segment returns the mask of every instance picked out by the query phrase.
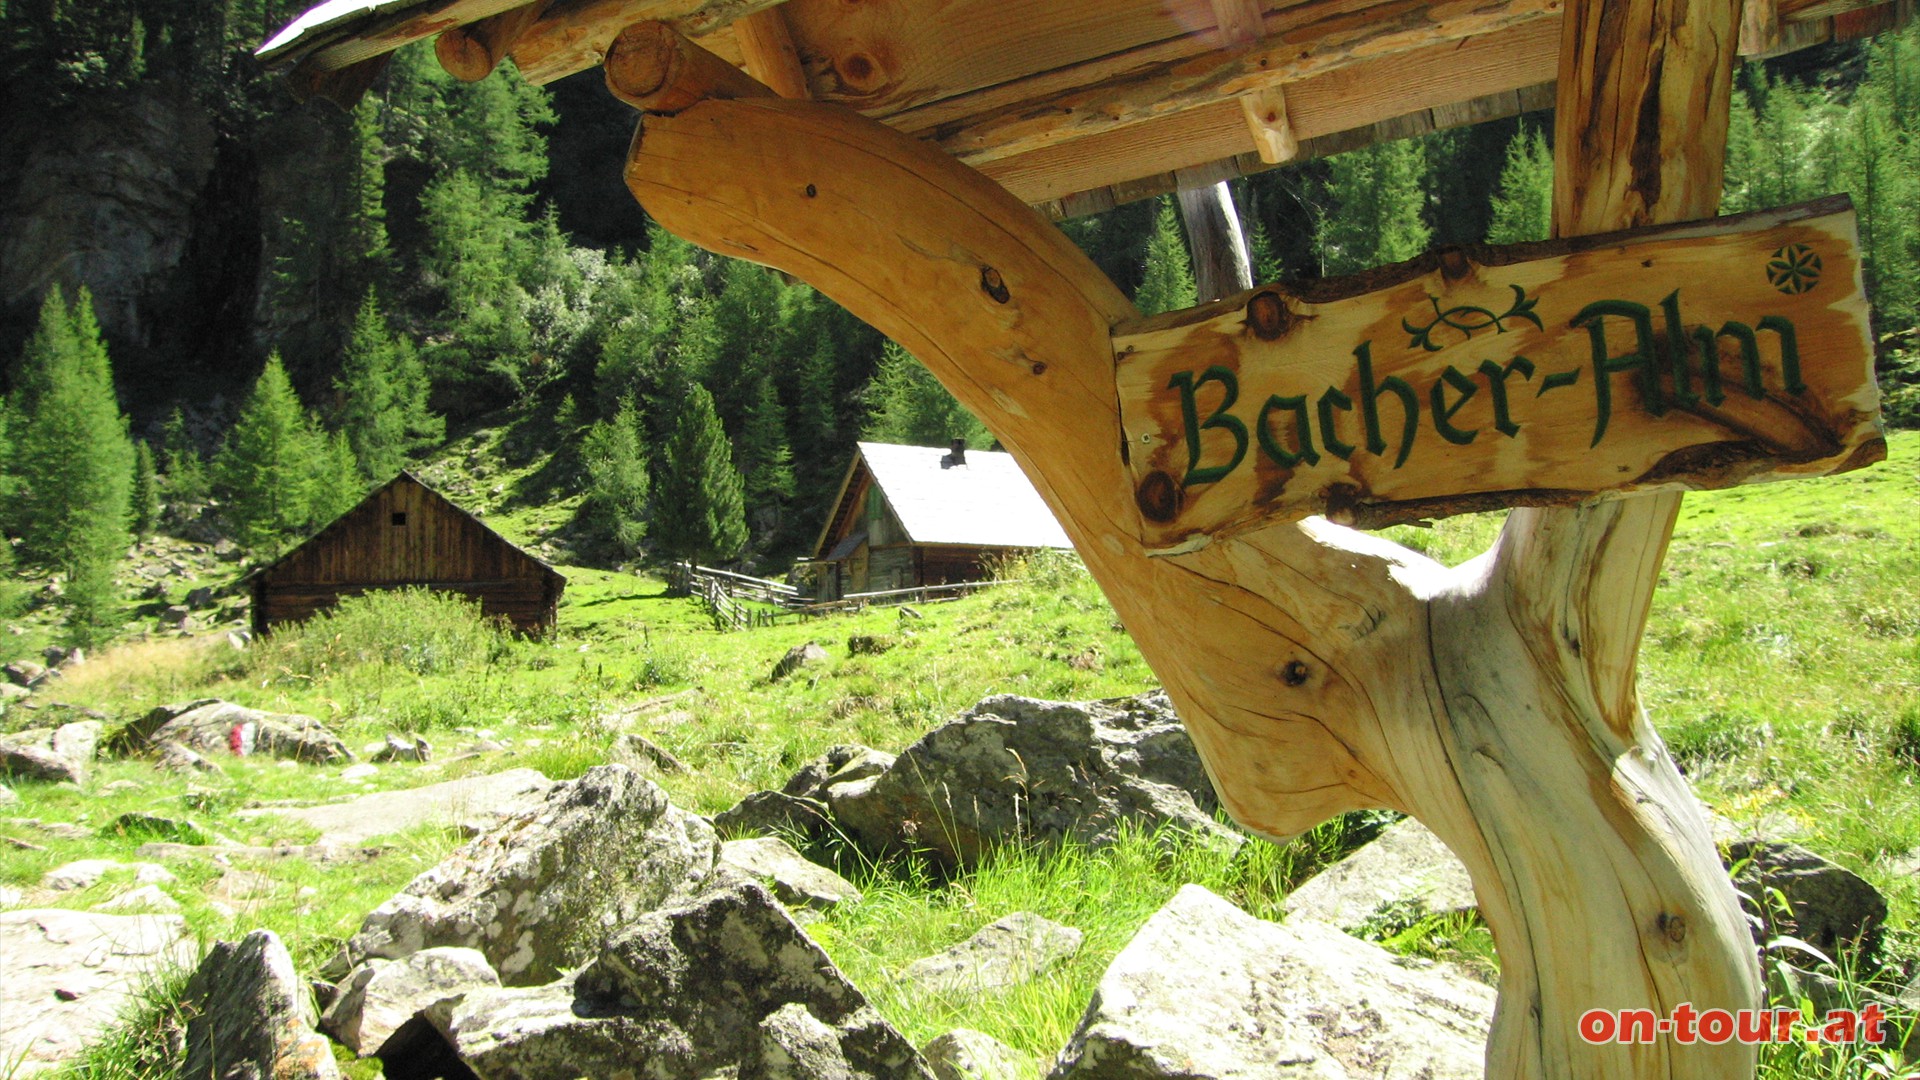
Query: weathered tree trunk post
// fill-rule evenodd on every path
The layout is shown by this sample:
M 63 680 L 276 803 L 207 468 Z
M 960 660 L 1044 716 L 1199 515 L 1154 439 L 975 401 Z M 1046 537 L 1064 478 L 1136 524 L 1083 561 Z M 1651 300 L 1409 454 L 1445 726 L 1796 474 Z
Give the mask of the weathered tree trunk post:
M 1396 807 L 1431 826 L 1467 865 L 1502 960 L 1501 1004 L 1487 1053 L 1490 1077 L 1726 1080 L 1751 1073 L 1755 1049 L 1737 1044 L 1588 1045 L 1576 1024 L 1586 1009 L 1748 1008 L 1760 1003 L 1754 952 L 1700 808 L 1638 707 L 1633 661 L 1675 510 L 1671 496 L 1638 497 L 1572 510 L 1515 511 L 1494 550 L 1453 570 L 1373 536 L 1315 520 L 1250 528 L 1177 553 L 1148 552 L 1119 409 L 1112 331 L 1138 312 L 1067 239 L 996 184 L 928 145 L 833 106 L 732 94 L 644 120 L 628 157 L 627 183 L 664 227 L 713 250 L 773 266 L 807 280 L 910 350 L 1010 448 L 1050 504 L 1175 702 L 1230 814 L 1257 833 L 1284 839 L 1348 809 Z M 1700 0 L 1571 4 L 1561 82 L 1560 227 L 1568 232 L 1711 213 L 1738 12 Z M 638 90 L 667 93 L 644 72 L 629 74 Z

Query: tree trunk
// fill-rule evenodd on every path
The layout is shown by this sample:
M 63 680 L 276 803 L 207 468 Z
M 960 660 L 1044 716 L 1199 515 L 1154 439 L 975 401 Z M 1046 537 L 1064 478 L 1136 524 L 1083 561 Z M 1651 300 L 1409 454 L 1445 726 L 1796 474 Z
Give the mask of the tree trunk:
M 1735 1045 L 1587 1045 L 1576 1024 L 1588 1008 L 1746 1008 L 1760 1003 L 1754 952 L 1698 805 L 1642 714 L 1634 688 L 1634 658 L 1675 507 L 1669 496 L 1628 499 L 1575 510 L 1516 511 L 1492 552 L 1452 570 L 1382 539 L 1315 519 L 1253 530 L 1174 555 L 1147 555 L 1120 429 L 1110 330 L 1138 312 L 1067 239 L 997 185 L 932 147 L 844 110 L 796 100 L 705 101 L 675 116 L 648 116 L 627 162 L 628 186 L 663 226 L 712 250 L 777 267 L 810 282 L 911 351 L 1008 446 L 1053 509 L 1173 699 L 1230 814 L 1254 831 L 1280 840 L 1348 809 L 1391 806 L 1431 826 L 1468 866 L 1502 961 L 1501 1004 L 1488 1050 L 1488 1075 L 1506 1078 L 1727 1078 L 1751 1074 L 1754 1048 Z M 1737 12 L 1683 0 L 1609 4 L 1579 0 L 1570 6 L 1562 90 L 1562 229 L 1570 232 L 1712 212 Z

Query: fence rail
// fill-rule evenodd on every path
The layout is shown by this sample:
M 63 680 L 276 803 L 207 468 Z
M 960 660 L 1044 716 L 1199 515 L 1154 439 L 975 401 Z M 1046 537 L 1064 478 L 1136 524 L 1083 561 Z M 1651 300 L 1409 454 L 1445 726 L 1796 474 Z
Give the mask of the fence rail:
M 865 609 L 870 606 L 938 603 L 953 600 L 980 589 L 1017 582 L 1000 580 L 952 583 L 849 594 L 832 601 L 814 602 L 805 597 L 793 585 L 683 562 L 670 565 L 667 572 L 668 585 L 673 592 L 698 597 L 709 611 L 718 630 L 738 630 Z M 742 600 L 767 605 L 778 610 L 748 607 Z

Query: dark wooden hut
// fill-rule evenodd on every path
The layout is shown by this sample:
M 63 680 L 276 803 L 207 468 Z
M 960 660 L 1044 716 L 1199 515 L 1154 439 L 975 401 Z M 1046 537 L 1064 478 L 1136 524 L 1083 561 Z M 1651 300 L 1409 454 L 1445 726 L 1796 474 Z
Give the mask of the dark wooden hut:
M 834 600 L 850 594 L 981 580 L 992 558 L 1043 548 L 1071 548 L 1063 529 L 1009 453 L 982 451 L 860 442 L 826 523 L 816 543 L 817 600 Z
M 410 473 L 404 471 L 312 537 L 251 576 L 252 626 L 260 634 L 279 624 L 301 621 L 347 597 L 374 590 L 416 586 L 459 593 L 479 601 L 485 614 L 504 617 L 522 632 L 538 633 L 552 626 L 565 580 L 557 571 L 513 544 Z

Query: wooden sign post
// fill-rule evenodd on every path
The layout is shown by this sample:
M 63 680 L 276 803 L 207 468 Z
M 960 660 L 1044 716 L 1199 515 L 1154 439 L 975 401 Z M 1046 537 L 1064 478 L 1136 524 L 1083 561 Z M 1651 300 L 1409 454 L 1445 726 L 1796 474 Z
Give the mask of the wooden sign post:
M 1269 523 L 1319 514 L 1364 527 L 1516 505 L 1558 505 L 1655 487 L 1714 488 L 1750 481 L 1846 471 L 1884 458 L 1867 306 L 1851 205 L 1838 196 L 1789 208 L 1703 222 L 1521 245 L 1459 249 L 1308 288 L 1269 287 L 1116 331 L 1118 395 L 1144 541 L 1153 551 L 1173 551 Z

